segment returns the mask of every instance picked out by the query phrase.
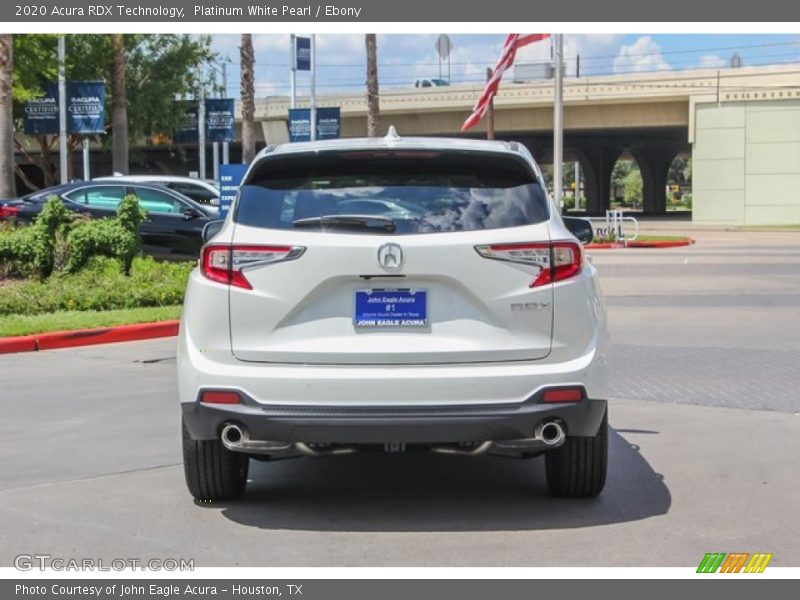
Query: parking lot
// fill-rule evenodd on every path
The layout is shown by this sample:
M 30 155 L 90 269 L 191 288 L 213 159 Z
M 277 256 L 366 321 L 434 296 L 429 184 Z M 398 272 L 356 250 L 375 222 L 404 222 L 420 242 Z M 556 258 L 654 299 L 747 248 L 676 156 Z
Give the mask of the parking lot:
M 796 475 L 800 444 L 800 233 L 696 232 L 697 245 L 676 249 L 595 251 L 592 258 L 603 278 L 612 335 L 611 443 L 608 486 L 597 500 L 557 500 L 546 493 L 543 461 L 416 455 L 362 455 L 253 464 L 249 489 L 242 501 L 196 506 L 183 486 L 173 339 L 3 356 L 0 485 L 0 565 L 10 566 L 18 553 L 46 553 L 63 557 L 192 557 L 198 566 L 696 566 L 706 552 L 772 552 L 774 566 L 800 566 L 800 483 Z

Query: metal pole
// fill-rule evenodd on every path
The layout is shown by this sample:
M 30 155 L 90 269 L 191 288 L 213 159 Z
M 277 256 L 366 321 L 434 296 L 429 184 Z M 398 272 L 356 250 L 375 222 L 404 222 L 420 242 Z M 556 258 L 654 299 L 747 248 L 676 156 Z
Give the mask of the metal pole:
M 58 79 L 59 101 L 59 125 L 60 183 L 64 184 L 68 182 L 68 161 L 67 128 L 66 87 L 65 64 L 65 36 L 61 34 L 58 38 Z
M 228 95 L 228 91 L 227 86 L 228 82 L 227 77 L 227 63 L 228 57 L 226 57 L 226 61 L 222 63 L 222 68 L 223 90 L 222 97 L 227 99 Z M 229 141 L 224 141 L 222 147 L 222 164 L 229 164 Z
M 581 183 L 580 162 L 576 160 L 574 164 L 575 182 L 575 209 L 580 209 L 580 191 Z
M 83 181 L 90 181 L 91 177 L 90 170 L 90 159 L 89 142 L 88 138 L 84 137 L 82 142 L 83 164 Z
M 310 90 L 310 137 L 311 141 L 315 141 L 317 138 L 316 123 L 316 67 L 315 44 L 315 34 L 312 33 L 310 43 L 310 65 L 311 69 Z
M 205 79 L 205 68 L 201 73 L 202 80 L 200 83 L 198 102 L 198 171 L 200 179 L 206 179 L 206 159 L 205 150 L 206 140 L 205 129 L 206 125 L 205 106 L 205 93 L 204 89 Z
M 219 180 L 219 161 L 220 153 L 219 142 L 214 141 L 212 144 L 213 178 L 217 181 Z
M 290 108 L 296 108 L 296 41 L 296 36 L 292 33 L 290 36 L 290 50 L 291 54 L 290 59 L 290 63 L 291 67 L 290 72 Z
M 553 173 L 554 198 L 557 208 L 562 211 L 563 171 L 563 92 L 562 72 L 563 38 L 562 34 L 555 34 L 554 38 L 555 86 L 554 94 Z

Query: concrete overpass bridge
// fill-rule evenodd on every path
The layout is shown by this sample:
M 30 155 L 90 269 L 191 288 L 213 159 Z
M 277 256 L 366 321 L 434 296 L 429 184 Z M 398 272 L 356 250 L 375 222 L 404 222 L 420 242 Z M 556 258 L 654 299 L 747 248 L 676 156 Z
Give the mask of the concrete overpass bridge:
M 693 153 L 694 220 L 719 223 L 751 224 L 800 221 L 800 64 L 775 66 L 714 69 L 564 79 L 565 160 L 579 160 L 584 176 L 587 211 L 601 214 L 609 204 L 611 172 L 616 161 L 625 151 L 635 158 L 643 174 L 644 212 L 659 213 L 666 211 L 666 174 L 676 154 Z M 477 85 L 457 85 L 449 87 L 381 90 L 381 127 L 394 124 L 401 135 L 462 135 L 459 129 L 483 87 Z M 495 127 L 497 139 L 514 139 L 526 144 L 542 164 L 552 162 L 552 81 L 520 83 L 504 82 L 495 101 Z M 257 100 L 256 113 L 264 143 L 287 142 L 288 97 L 270 97 Z M 366 95 L 361 91 L 350 94 L 320 96 L 318 106 L 341 106 L 343 136 L 363 136 L 366 130 Z M 475 138 L 486 134 L 483 123 L 468 133 Z

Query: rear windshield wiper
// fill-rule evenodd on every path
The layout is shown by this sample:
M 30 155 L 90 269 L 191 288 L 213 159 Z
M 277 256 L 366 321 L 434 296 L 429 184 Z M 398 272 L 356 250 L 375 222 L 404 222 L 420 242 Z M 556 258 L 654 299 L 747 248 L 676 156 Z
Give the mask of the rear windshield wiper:
M 381 229 L 387 232 L 394 232 L 396 228 L 396 224 L 394 219 L 382 216 L 362 215 L 348 215 L 326 215 L 304 218 L 293 221 L 293 227 L 315 227 L 326 226 L 359 229 Z

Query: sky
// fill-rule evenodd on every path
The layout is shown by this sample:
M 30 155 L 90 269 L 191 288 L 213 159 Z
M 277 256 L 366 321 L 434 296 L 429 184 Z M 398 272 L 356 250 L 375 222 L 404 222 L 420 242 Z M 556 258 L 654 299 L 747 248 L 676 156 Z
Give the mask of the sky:
M 692 69 L 705 67 L 726 68 L 734 53 L 738 53 L 744 65 L 755 65 L 800 62 L 800 35 L 777 35 L 701 34 L 683 35 L 613 34 L 564 35 L 565 58 L 568 76 L 575 76 L 580 55 L 580 76 Z M 381 88 L 408 87 L 419 77 L 439 77 L 440 65 L 435 46 L 438 35 L 378 34 L 379 79 Z M 360 34 L 326 35 L 318 34 L 316 38 L 317 56 L 317 94 L 363 90 L 365 83 L 365 51 L 364 36 Z M 485 79 L 485 69 L 495 63 L 505 35 L 497 34 L 449 34 L 452 44 L 450 71 L 452 83 L 472 83 L 479 87 Z M 256 59 L 256 96 L 261 97 L 289 94 L 289 34 L 253 34 Z M 228 96 L 239 97 L 239 35 L 213 35 L 212 46 L 221 61 L 228 59 Z M 542 41 L 521 49 L 516 62 L 545 62 L 550 56 L 550 41 Z M 298 96 L 308 94 L 308 73 L 299 72 L 298 77 Z M 443 75 L 447 75 L 447 63 L 441 65 Z

